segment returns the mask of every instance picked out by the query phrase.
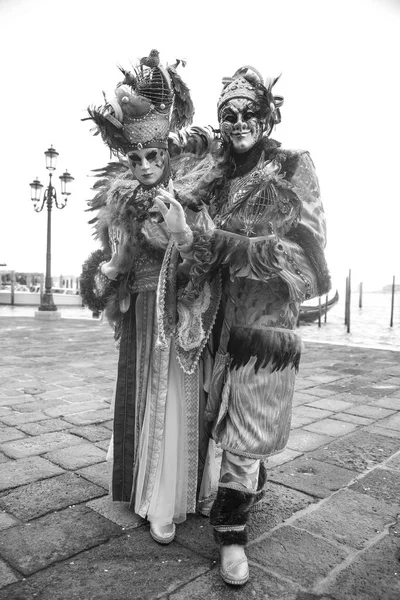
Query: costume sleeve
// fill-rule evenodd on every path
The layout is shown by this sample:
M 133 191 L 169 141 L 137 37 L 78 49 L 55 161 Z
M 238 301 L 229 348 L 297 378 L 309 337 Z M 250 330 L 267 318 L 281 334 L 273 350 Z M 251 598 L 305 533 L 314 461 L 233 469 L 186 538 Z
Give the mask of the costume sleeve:
M 83 304 L 93 311 L 103 311 L 112 292 L 115 288 L 116 283 L 104 276 L 101 272 L 100 267 L 102 263 L 109 259 L 103 250 L 95 250 L 82 265 L 82 273 L 80 277 L 80 288 Z
M 303 152 L 299 154 L 297 166 L 290 181 L 292 189 L 299 201 L 299 216 L 288 231 L 282 235 L 276 245 L 276 249 L 282 269 L 281 278 L 287 281 L 291 297 L 300 301 L 325 294 L 331 289 L 331 281 L 324 254 L 324 250 L 326 243 L 326 221 L 320 194 L 320 189 L 313 162 L 308 152 Z

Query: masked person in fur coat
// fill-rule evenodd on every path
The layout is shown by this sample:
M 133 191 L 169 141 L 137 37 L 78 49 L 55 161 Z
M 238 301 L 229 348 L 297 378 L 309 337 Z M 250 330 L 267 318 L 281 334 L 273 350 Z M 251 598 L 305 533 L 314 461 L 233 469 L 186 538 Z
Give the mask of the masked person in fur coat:
M 218 105 L 221 145 L 213 164 L 189 193 L 207 204 L 214 226 L 200 233 L 194 232 L 191 278 L 194 289 L 200 290 L 204 282 L 217 276 L 222 277 L 222 299 L 213 335 L 216 351 L 211 388 L 205 415 L 211 426 L 213 439 L 223 451 L 217 494 L 211 510 L 210 519 L 221 554 L 221 577 L 229 584 L 242 585 L 248 580 L 249 572 L 245 549 L 247 538 L 246 524 L 250 512 L 261 499 L 266 478 L 265 460 L 284 449 L 289 436 L 295 377 L 300 362 L 301 340 L 296 329 L 300 305 L 304 300 L 327 293 L 330 288 L 330 279 L 324 256 L 325 220 L 315 168 L 308 152 L 282 149 L 279 143 L 269 138 L 273 126 L 280 121 L 280 108 L 284 99 L 273 94 L 272 88 L 278 79 L 265 83 L 259 73 L 251 67 L 243 67 L 225 81 Z M 169 227 L 178 230 L 184 228 L 185 216 L 179 204 L 164 191 L 160 191 L 156 201 Z
M 191 121 L 193 108 L 188 89 L 176 71 L 176 66 L 162 68 L 157 51 L 153 51 L 131 72 L 122 71 L 125 79 L 116 87 L 115 98 L 101 107 L 88 109 L 90 119 L 96 124 L 96 131 L 120 160 L 99 171 L 100 178 L 94 187 L 97 192 L 88 209 L 98 212 L 92 222 L 103 249 L 93 252 L 82 268 L 81 287 L 84 303 L 95 311 L 103 311 L 114 328 L 119 347 L 118 369 L 113 404 L 114 415 L 113 438 L 109 454 L 113 459 L 112 496 L 114 501 L 128 502 L 133 511 L 150 522 L 150 534 L 158 543 L 167 544 L 174 540 L 177 524 L 185 520 L 187 512 L 195 512 L 201 471 L 200 450 L 204 436 L 203 420 L 198 417 L 204 410 L 205 399 L 202 382 L 201 354 L 216 311 L 217 301 L 212 300 L 203 308 L 196 297 L 203 338 L 186 349 L 190 357 L 178 355 L 173 338 L 158 318 L 158 287 L 161 268 L 166 251 L 175 258 L 173 263 L 183 265 L 186 251 L 192 244 L 192 228 L 201 227 L 202 218 L 208 219 L 207 212 L 185 206 L 186 221 L 180 230 L 169 231 L 159 211 L 153 204 L 155 196 L 161 189 L 175 195 L 179 170 L 188 173 L 190 158 L 178 156 L 173 165 L 168 149 L 168 137 L 172 129 L 179 130 Z M 175 317 L 175 311 L 188 312 L 189 299 L 181 309 L 175 294 L 167 312 L 170 323 Z

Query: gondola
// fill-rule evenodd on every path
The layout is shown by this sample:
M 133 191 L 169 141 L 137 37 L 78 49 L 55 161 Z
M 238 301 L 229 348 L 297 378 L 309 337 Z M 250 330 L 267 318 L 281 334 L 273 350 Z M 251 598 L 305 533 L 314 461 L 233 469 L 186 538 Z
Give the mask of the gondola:
M 318 319 L 319 315 L 319 311 L 321 310 L 321 317 L 334 306 L 338 303 L 339 298 L 339 294 L 337 290 L 336 291 L 335 296 L 326 302 L 321 303 L 321 308 L 317 305 L 309 306 L 305 305 L 301 305 L 300 309 L 299 322 L 302 323 L 310 323 Z

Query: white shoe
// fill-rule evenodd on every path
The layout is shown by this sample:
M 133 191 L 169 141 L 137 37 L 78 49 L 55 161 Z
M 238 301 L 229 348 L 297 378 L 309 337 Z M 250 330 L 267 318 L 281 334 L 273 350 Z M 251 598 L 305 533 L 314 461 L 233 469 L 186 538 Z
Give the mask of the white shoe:
M 157 542 L 164 545 L 170 544 L 174 540 L 176 533 L 176 527 L 174 523 L 166 525 L 161 525 L 150 523 L 150 534 L 153 539 Z
M 229 545 L 227 546 L 221 546 L 220 550 L 221 556 L 221 560 L 220 573 L 223 580 L 230 585 L 243 585 L 249 580 L 249 570 L 247 558 L 244 551 L 244 547 L 239 545 Z

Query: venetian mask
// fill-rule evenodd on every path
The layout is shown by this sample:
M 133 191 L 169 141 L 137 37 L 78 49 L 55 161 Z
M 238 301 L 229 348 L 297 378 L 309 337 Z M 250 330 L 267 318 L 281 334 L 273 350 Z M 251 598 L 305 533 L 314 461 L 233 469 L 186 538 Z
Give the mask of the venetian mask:
M 130 167 L 136 179 L 141 183 L 147 186 L 151 186 L 157 184 L 162 179 L 164 172 L 166 154 L 166 150 L 159 148 L 146 148 L 142 149 L 137 149 L 128 153 L 127 157 L 129 161 Z
M 222 108 L 219 116 L 221 133 L 224 139 L 231 141 L 234 152 L 241 153 L 246 152 L 253 147 L 256 142 L 261 138 L 263 130 L 262 124 L 255 114 L 256 108 L 255 103 L 248 99 L 244 98 L 234 98 L 226 103 Z

